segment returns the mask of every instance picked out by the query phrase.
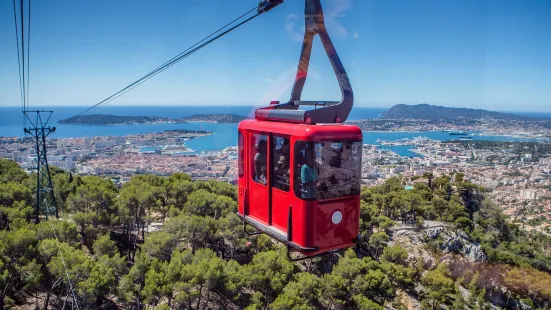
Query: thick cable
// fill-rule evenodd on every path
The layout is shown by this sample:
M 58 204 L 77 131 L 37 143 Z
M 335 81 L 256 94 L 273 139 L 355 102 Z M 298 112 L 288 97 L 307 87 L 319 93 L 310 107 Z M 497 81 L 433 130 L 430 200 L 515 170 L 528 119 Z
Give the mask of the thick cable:
M 134 82 L 96 104 L 83 111 L 75 116 L 76 117 L 88 112 L 98 107 L 106 104 L 119 97 L 140 84 L 178 62 L 219 38 L 256 17 L 262 13 L 259 13 L 234 26 L 206 42 L 202 44 L 201 43 L 213 36 L 250 13 L 258 8 L 255 7 L 230 22 L 209 35 L 179 54 Z
M 19 77 L 21 102 L 22 110 L 23 112 L 25 109 L 25 107 L 23 99 L 23 88 L 22 84 L 21 67 L 21 63 L 20 56 L 21 54 L 19 46 L 20 46 L 19 41 L 19 34 L 17 22 L 16 4 L 15 0 L 13 0 L 13 5 L 14 21 L 16 37 L 17 54 L 18 64 Z
M 24 0 L 20 0 L 20 9 L 21 19 L 20 17 L 21 23 L 21 31 L 22 43 L 21 41 L 22 49 L 22 61 L 23 85 L 23 96 L 24 108 L 26 111 L 26 92 L 25 65 L 25 42 L 24 15 Z
M 140 85 L 149 79 L 160 73 L 181 60 L 186 58 L 200 49 L 211 43 L 225 34 L 241 25 L 240 24 L 229 30 L 223 34 L 207 42 L 183 55 L 169 64 L 160 68 L 155 72 L 148 76 L 144 79 L 139 81 L 139 82 L 120 93 L 116 94 L 115 96 L 104 102 L 93 108 L 99 108 L 104 106 L 110 102 L 114 100 L 123 95 L 129 91 Z M 256 15 L 245 21 L 246 22 L 250 21 L 250 20 L 258 15 Z
M 28 26 L 27 47 L 27 74 L 26 89 L 27 93 L 26 94 L 26 108 L 28 108 L 30 99 L 29 95 L 30 83 L 30 49 L 31 35 L 30 37 L 31 31 L 31 0 L 28 0 Z

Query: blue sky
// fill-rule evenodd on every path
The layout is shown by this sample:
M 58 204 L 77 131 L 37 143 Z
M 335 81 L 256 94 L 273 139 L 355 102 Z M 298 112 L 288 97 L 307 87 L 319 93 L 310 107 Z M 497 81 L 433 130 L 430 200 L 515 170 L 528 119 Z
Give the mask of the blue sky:
M 393 105 L 426 103 L 439 105 L 517 111 L 551 111 L 551 0 L 507 0 L 417 1 L 322 0 L 329 32 L 347 70 L 355 93 L 355 105 L 367 107 L 388 107 Z M 48 1 L 41 0 L 32 2 L 31 67 L 30 105 L 93 105 L 169 59 L 227 22 L 256 5 L 258 0 L 223 1 L 219 0 L 140 0 Z M 284 4 L 224 37 L 114 101 L 109 105 L 261 105 L 273 100 L 286 100 L 289 95 L 300 51 L 303 26 L 304 0 L 287 0 Z M 12 0 L 0 0 L 0 106 L 20 105 Z M 322 47 L 317 40 L 313 51 L 309 77 L 302 97 L 307 100 L 339 100 L 340 92 Z

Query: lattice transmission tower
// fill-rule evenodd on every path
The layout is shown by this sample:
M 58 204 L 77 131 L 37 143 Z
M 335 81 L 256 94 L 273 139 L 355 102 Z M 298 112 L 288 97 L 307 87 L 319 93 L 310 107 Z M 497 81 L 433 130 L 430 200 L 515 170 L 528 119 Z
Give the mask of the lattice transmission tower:
M 54 214 L 58 219 L 58 209 L 54 195 L 53 186 L 47 156 L 47 148 L 46 139 L 51 133 L 55 132 L 56 128 L 48 126 L 48 122 L 53 112 L 54 111 L 25 110 L 23 112 L 26 119 L 30 122 L 30 126 L 24 128 L 25 133 L 33 136 L 35 140 L 36 154 L 37 155 L 35 168 L 36 172 L 36 198 L 35 221 L 38 224 L 40 220 L 40 214 L 44 214 L 47 218 Z

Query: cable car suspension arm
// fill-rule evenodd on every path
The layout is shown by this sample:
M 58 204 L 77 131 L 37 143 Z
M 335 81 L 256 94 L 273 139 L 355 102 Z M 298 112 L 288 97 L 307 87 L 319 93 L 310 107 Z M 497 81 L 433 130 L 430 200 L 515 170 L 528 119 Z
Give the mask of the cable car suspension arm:
M 312 124 L 321 123 L 340 123 L 345 122 L 353 106 L 353 93 L 351 85 L 343 65 L 327 32 L 324 21 L 323 12 L 321 5 L 320 0 L 306 0 L 305 7 L 305 31 L 303 44 L 295 81 L 291 94 L 290 100 L 286 103 L 280 104 L 276 101 L 269 107 L 256 110 L 255 117 L 260 120 L 266 120 L 287 122 Z M 320 36 L 321 41 L 335 73 L 341 90 L 342 98 L 340 101 L 301 101 L 301 96 L 305 81 L 307 76 L 313 40 L 316 34 Z M 314 105 L 316 109 L 308 111 L 297 110 L 300 105 Z

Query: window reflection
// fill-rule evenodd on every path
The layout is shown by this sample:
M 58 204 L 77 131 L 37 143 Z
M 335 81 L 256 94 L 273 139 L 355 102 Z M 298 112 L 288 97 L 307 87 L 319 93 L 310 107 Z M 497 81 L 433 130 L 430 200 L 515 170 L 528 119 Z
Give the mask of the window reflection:
M 320 200 L 340 197 L 358 194 L 360 189 L 361 157 L 361 142 L 345 141 L 336 141 L 310 142 L 300 141 L 295 144 L 295 169 L 297 177 L 295 183 L 295 192 L 298 197 L 311 200 Z
M 273 187 L 284 191 L 288 191 L 290 186 L 290 154 L 289 139 L 284 137 L 273 136 L 272 139 L 272 169 L 272 181 Z
M 239 177 L 242 177 L 244 173 L 244 137 L 242 133 L 240 131 L 238 134 L 238 169 Z

